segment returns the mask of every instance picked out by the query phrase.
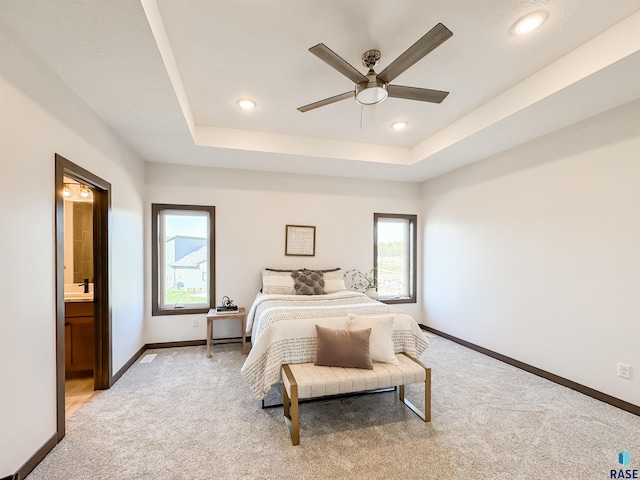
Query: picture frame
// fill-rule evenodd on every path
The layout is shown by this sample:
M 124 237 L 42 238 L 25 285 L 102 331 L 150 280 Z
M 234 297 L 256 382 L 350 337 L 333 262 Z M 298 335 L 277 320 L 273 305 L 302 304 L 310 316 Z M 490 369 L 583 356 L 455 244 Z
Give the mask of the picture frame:
M 285 255 L 290 256 L 315 256 L 315 246 L 316 226 L 291 225 L 286 225 Z

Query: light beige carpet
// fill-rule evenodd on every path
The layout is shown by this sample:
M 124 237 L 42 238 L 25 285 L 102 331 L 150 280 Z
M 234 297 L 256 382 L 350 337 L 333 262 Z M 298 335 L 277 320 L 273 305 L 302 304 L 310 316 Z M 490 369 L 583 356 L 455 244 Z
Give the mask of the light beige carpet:
M 620 468 L 616 458 L 620 450 L 631 451 L 631 464 L 626 468 L 640 468 L 640 418 L 495 360 L 435 336 L 421 360 L 432 367 L 433 381 L 432 423 L 425 424 L 398 400 L 396 391 L 301 405 L 301 445 L 292 447 L 280 408 L 262 410 L 238 374 L 245 358 L 236 344 L 214 346 L 213 358 L 207 359 L 204 346 L 153 350 L 158 356 L 150 363 L 135 363 L 111 389 L 99 394 L 67 421 L 67 436 L 27 478 L 31 480 L 144 479 L 456 479 L 524 479 L 603 480 L 609 478 L 609 470 Z M 421 393 L 418 386 L 407 391 L 409 397 L 421 408 Z

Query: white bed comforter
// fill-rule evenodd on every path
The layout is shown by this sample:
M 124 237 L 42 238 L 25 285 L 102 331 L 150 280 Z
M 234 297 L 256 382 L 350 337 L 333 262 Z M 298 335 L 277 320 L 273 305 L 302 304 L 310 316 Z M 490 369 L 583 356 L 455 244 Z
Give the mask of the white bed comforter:
M 257 296 L 247 316 L 247 333 L 252 332 L 252 348 L 241 370 L 242 376 L 258 399 L 263 399 L 273 384 L 280 382 L 280 372 L 282 364 L 315 362 L 317 343 L 315 329 L 316 324 L 333 328 L 348 328 L 348 314 L 365 315 L 394 314 L 394 328 L 393 339 L 396 353 L 405 352 L 417 358 L 428 348 L 428 340 L 414 319 L 399 309 L 373 300 L 361 293 L 346 291 L 319 296 L 261 294 Z

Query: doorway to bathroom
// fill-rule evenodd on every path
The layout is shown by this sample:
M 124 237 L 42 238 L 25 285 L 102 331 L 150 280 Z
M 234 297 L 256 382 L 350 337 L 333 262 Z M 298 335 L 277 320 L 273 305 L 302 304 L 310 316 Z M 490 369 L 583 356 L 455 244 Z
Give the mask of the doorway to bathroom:
M 111 184 L 57 154 L 55 158 L 56 300 L 56 361 L 57 383 L 57 420 L 58 442 L 65 436 L 65 419 L 77 404 L 89 398 L 95 390 L 108 389 L 112 384 L 111 351 L 111 325 L 109 299 L 109 220 L 111 204 Z

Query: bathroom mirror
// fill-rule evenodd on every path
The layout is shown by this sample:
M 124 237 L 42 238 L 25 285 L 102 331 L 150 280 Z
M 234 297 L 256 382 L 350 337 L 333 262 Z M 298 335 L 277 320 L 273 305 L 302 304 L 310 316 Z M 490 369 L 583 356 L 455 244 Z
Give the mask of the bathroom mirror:
M 89 283 L 93 283 L 93 196 L 91 190 L 73 179 L 65 177 L 64 195 L 65 199 L 64 204 L 65 272 L 65 284 L 76 284 L 83 283 L 87 278 Z

